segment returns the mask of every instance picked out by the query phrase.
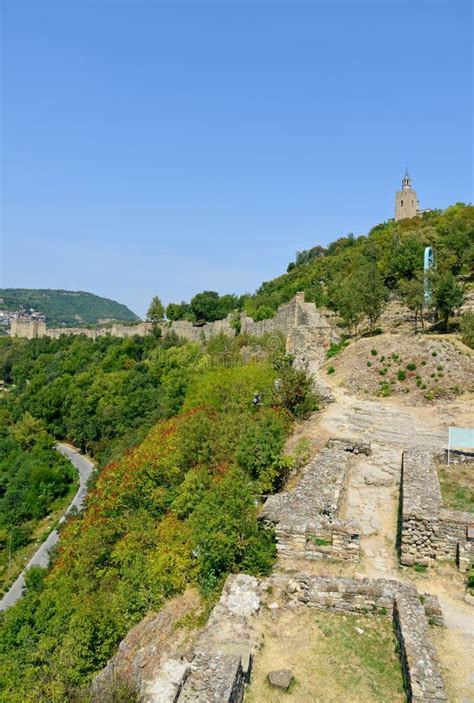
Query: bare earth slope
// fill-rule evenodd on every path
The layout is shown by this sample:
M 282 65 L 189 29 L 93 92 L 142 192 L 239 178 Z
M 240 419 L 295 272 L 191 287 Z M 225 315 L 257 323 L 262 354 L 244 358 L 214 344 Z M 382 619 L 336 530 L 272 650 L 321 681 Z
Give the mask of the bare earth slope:
M 418 403 L 425 404 L 433 400 L 454 398 L 465 391 L 473 390 L 472 351 L 460 342 L 444 337 L 404 335 L 400 334 L 384 334 L 379 336 L 363 339 L 350 345 L 337 357 L 330 362 L 339 385 L 354 394 L 366 397 L 387 397 L 391 395 L 402 396 L 408 404 Z

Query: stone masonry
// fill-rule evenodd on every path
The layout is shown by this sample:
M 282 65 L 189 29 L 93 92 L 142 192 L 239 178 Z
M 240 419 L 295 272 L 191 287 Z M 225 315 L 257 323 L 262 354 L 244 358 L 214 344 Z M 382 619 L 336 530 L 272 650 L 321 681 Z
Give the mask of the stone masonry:
M 402 483 L 401 487 L 402 503 L 401 530 L 401 563 L 405 565 L 421 564 L 427 566 L 431 560 L 455 560 L 462 571 L 467 571 L 474 555 L 471 533 L 474 529 L 474 514 L 443 508 L 441 492 L 436 469 L 436 454 L 421 447 L 404 452 L 402 466 Z
M 224 587 L 220 600 L 214 608 L 206 626 L 194 645 L 187 662 L 172 656 L 162 663 L 161 671 L 149 689 L 154 694 L 146 699 L 151 703 L 242 703 L 245 684 L 249 681 L 253 656 L 259 643 L 255 628 L 255 618 L 260 608 L 260 581 L 254 577 L 240 574 L 229 576 Z M 167 671 L 171 671 L 174 677 L 171 683 Z M 177 671 L 180 676 L 174 676 Z
M 228 576 L 221 598 L 211 614 L 209 621 L 186 657 L 170 654 L 163 662 L 153 681 L 148 682 L 145 700 L 149 703 L 242 703 L 245 686 L 250 680 L 253 658 L 260 644 L 260 636 L 257 632 L 256 621 L 262 602 L 276 585 L 285 591 L 285 608 L 312 607 L 334 613 L 358 612 L 393 617 L 401 654 L 401 662 L 409 701 L 417 703 L 445 703 L 447 699 L 434 648 L 430 640 L 428 624 L 443 625 L 442 615 L 437 598 L 419 594 L 414 586 L 387 579 L 379 579 L 311 576 L 300 574 L 289 578 L 278 574 L 262 580 L 243 574 Z
M 432 596 L 418 594 L 415 587 L 391 580 L 380 579 L 308 576 L 301 575 L 288 581 L 287 588 L 289 607 L 308 606 L 331 612 L 354 612 L 388 614 L 393 617 L 398 641 L 400 646 L 401 660 L 408 701 L 416 703 L 440 703 L 448 701 L 443 681 L 438 665 L 436 653 L 429 636 L 429 623 L 442 625 L 442 613 L 437 599 Z
M 356 523 L 342 520 L 338 518 L 347 481 L 350 462 L 349 452 L 345 448 L 354 451 L 354 445 L 347 440 L 330 440 L 330 446 L 319 453 L 303 470 L 301 479 L 295 488 L 269 497 L 261 510 L 260 518 L 275 528 L 278 554 L 282 557 L 303 557 L 307 559 L 341 559 L 355 561 L 359 560 L 360 529 Z

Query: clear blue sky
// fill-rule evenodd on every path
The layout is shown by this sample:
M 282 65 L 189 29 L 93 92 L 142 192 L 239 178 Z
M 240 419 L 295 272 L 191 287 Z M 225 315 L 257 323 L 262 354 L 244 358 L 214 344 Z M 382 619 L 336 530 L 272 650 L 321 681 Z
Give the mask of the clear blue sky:
M 394 193 L 408 164 L 423 207 L 445 207 L 454 202 L 472 200 L 472 123 L 471 4 L 457 1 L 339 2 L 146 2 L 138 1 L 30 2 L 3 0 L 2 121 L 2 286 L 80 289 L 115 298 L 143 315 L 153 293 L 167 302 L 186 299 L 202 289 L 242 293 L 283 272 L 296 251 L 328 242 L 351 231 L 357 235 L 393 216 Z

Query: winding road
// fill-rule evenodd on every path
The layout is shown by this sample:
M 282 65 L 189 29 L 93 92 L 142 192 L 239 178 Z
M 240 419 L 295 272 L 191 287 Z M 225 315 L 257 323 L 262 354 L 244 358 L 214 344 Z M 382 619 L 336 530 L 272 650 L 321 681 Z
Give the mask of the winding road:
M 59 521 L 57 526 L 49 535 L 26 565 L 24 569 L 4 596 L 0 602 L 0 610 L 4 610 L 11 606 L 22 596 L 25 583 L 25 573 L 31 566 L 47 566 L 49 562 L 49 551 L 59 540 L 58 528 L 65 520 L 70 511 L 75 507 L 79 509 L 83 506 L 84 500 L 87 493 L 87 482 L 93 470 L 94 466 L 92 462 L 84 456 L 76 449 L 68 445 L 62 444 L 57 444 L 56 449 L 64 456 L 70 460 L 79 473 L 79 487 L 73 499 L 65 512 Z

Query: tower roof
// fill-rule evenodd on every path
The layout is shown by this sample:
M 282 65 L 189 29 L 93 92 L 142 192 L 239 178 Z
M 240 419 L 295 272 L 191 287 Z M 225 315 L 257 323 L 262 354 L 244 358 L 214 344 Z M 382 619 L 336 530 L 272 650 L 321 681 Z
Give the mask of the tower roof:
M 402 180 L 402 187 L 407 188 L 411 187 L 411 178 L 408 171 L 408 167 Z

